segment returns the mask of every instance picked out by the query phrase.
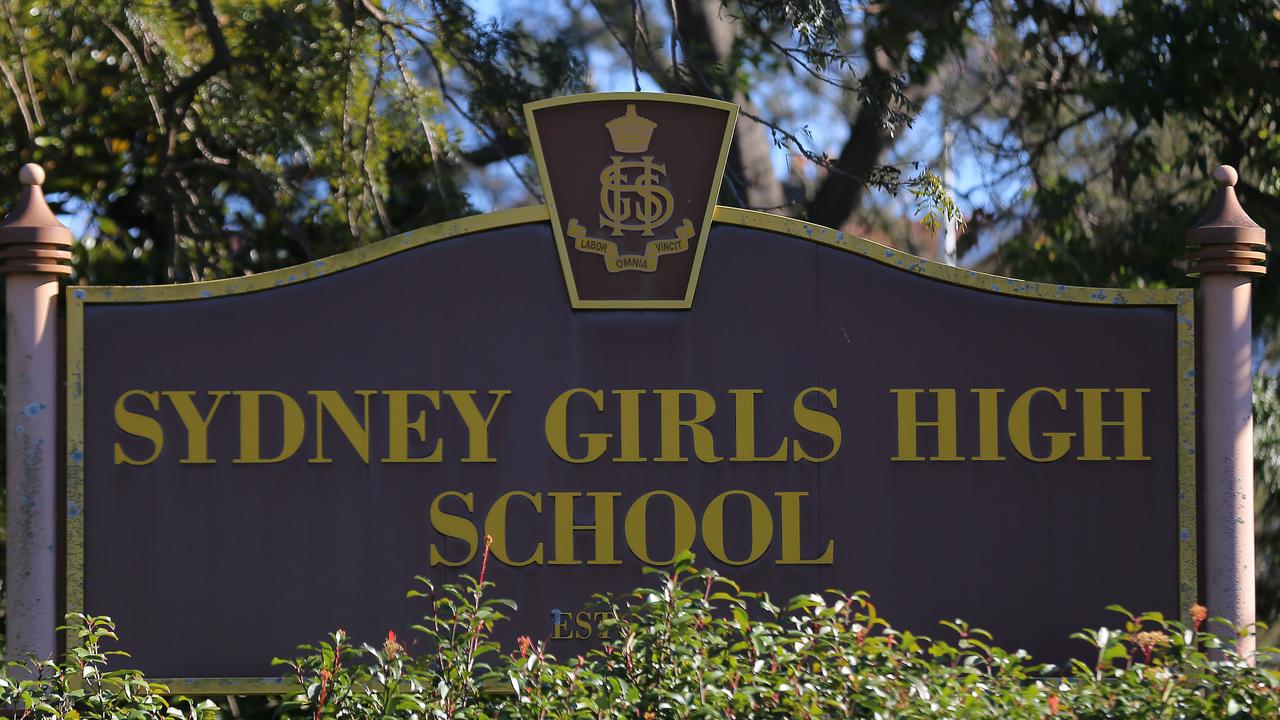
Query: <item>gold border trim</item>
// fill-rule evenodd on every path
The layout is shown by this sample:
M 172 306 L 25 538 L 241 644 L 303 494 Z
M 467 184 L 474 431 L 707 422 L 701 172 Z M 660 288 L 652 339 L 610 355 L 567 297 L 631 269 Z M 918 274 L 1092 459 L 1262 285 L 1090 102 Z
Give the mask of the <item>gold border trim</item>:
M 1187 289 L 1112 289 L 1049 284 L 1002 277 L 951 266 L 920 258 L 841 231 L 781 216 L 717 205 L 708 217 L 716 223 L 766 230 L 848 252 L 900 270 L 957 286 L 1009 296 L 1058 303 L 1094 305 L 1174 306 L 1176 322 L 1176 364 L 1179 598 L 1184 619 L 1198 592 L 1196 473 L 1196 408 L 1194 290 Z M 535 205 L 459 219 L 421 228 L 324 259 L 245 277 L 177 285 L 67 287 L 67 448 L 66 598 L 68 611 L 83 612 L 84 514 L 84 307 L 86 303 L 134 303 L 196 300 L 264 291 L 322 277 L 388 257 L 405 250 L 473 233 L 551 220 L 547 206 Z M 286 677 L 256 678 L 157 678 L 150 681 L 168 686 L 170 694 L 208 695 L 223 694 L 288 694 L 297 691 L 296 682 Z M 67 638 L 69 650 L 75 638 Z
M 1180 614 L 1183 622 L 1191 623 L 1190 612 L 1193 605 L 1204 601 L 1199 596 L 1197 468 L 1196 445 L 1197 431 L 1195 293 L 1189 289 L 1181 289 L 1179 295 L 1175 316 L 1177 324 L 1176 352 L 1177 384 L 1178 497 L 1179 519 L 1178 547 Z
M 719 194 L 739 111 L 738 105 L 732 103 L 689 95 L 643 92 L 610 92 L 573 95 L 525 103 L 524 113 L 530 136 L 532 151 L 546 201 L 571 307 L 575 309 L 691 309 L 700 273 Z M 545 108 L 605 101 L 624 101 L 628 100 L 692 105 L 726 111 L 729 115 L 702 224 L 698 236 L 698 244 L 684 300 L 584 300 L 580 298 L 572 272 L 567 248 L 548 175 L 534 113 Z
M 71 286 L 67 289 L 69 301 L 106 302 L 160 302 L 198 299 L 265 290 L 320 277 L 361 265 L 416 247 L 468 234 L 549 220 L 547 209 L 544 205 L 531 205 L 457 219 L 420 228 L 329 257 L 276 270 L 234 278 L 179 284 L 147 286 Z
M 867 239 L 823 226 L 779 215 L 718 205 L 714 213 L 714 222 L 764 230 L 808 240 L 815 243 L 851 252 L 890 266 L 955 285 L 1003 294 L 1067 303 L 1114 305 L 1179 305 L 1184 296 L 1191 297 L 1194 291 L 1187 289 L 1146 288 L 1135 289 L 1101 288 L 1036 282 L 995 275 L 941 263 L 912 255 Z

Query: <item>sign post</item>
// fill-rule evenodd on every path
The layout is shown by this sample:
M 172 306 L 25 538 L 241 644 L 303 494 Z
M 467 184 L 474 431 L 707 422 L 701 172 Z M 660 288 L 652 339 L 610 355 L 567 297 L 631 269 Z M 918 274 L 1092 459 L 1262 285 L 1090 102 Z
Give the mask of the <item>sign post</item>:
M 1254 490 L 1253 486 L 1251 278 L 1265 273 L 1265 230 L 1252 221 L 1239 204 L 1233 188 L 1239 176 L 1234 168 L 1224 165 L 1214 170 L 1213 177 L 1219 187 L 1208 210 L 1186 236 L 1192 264 L 1189 274 L 1200 277 L 1203 377 L 1203 448 L 1202 472 L 1205 514 L 1208 609 L 1212 615 L 1225 618 L 1244 632 L 1237 648 L 1245 656 L 1255 648 Z
M 29 654 L 44 660 L 54 656 L 58 610 L 56 606 L 58 422 L 58 358 L 57 315 L 59 276 L 69 274 L 71 232 L 58 221 L 44 200 L 41 186 L 45 175 L 40 165 L 24 164 L 19 173 L 24 189 L 14 209 L 0 225 L 0 273 L 6 277 L 6 425 L 7 559 L 5 585 L 7 605 L 7 659 L 18 660 Z

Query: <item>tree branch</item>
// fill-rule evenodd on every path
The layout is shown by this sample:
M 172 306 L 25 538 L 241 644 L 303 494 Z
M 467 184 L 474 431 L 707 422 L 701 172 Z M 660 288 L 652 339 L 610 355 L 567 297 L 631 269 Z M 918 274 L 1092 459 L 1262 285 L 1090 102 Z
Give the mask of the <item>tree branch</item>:
M 197 16 L 208 38 L 213 51 L 213 57 L 199 69 L 179 82 L 170 93 L 166 101 L 166 107 L 172 110 L 184 105 L 204 83 L 217 74 L 229 68 L 232 63 L 232 56 L 227 44 L 211 0 L 197 0 Z

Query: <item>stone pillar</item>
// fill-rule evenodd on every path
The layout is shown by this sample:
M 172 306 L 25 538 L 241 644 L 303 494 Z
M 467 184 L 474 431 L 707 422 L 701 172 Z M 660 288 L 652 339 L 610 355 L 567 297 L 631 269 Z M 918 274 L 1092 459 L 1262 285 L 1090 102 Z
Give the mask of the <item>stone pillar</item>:
M 1252 626 L 1256 622 L 1255 597 L 1254 504 L 1252 397 L 1251 279 L 1265 273 L 1265 231 L 1248 217 L 1239 204 L 1234 189 L 1238 176 L 1236 170 L 1223 164 L 1212 173 L 1218 188 L 1208 211 L 1186 234 L 1191 264 L 1189 274 L 1200 277 L 1201 421 L 1201 454 L 1207 594 L 1206 603 L 1210 615 L 1222 617 L 1248 632 L 1239 640 L 1238 649 L 1242 655 L 1254 652 L 1256 639 Z
M 4 275 L 6 298 L 6 455 L 7 535 L 5 588 L 7 621 L 6 658 L 19 661 L 30 654 L 44 660 L 56 654 L 55 629 L 61 623 L 60 610 L 56 605 L 57 531 L 58 409 L 62 394 L 58 381 L 57 309 L 60 277 L 70 273 L 72 233 L 57 220 L 45 201 L 41 187 L 45 173 L 38 165 L 26 164 L 18 174 L 24 190 L 10 214 L 0 224 L 0 274 Z

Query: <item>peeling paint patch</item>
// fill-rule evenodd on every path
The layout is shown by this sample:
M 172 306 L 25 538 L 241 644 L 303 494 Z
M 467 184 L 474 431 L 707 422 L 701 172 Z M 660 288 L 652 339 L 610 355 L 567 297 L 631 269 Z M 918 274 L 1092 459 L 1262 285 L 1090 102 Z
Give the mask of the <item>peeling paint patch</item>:
M 82 508 L 76 501 L 68 501 L 67 510 L 67 516 L 72 519 L 79 518 L 82 514 Z
M 76 288 L 73 292 L 73 297 L 82 300 L 86 298 L 86 293 L 84 289 L 80 288 Z
M 78 463 L 83 462 L 84 458 L 84 453 L 80 450 L 76 450 L 69 453 L 69 459 L 73 462 Z
M 31 417 L 35 417 L 42 413 L 47 408 L 46 404 L 34 402 L 26 406 L 23 411 L 26 416 Z

